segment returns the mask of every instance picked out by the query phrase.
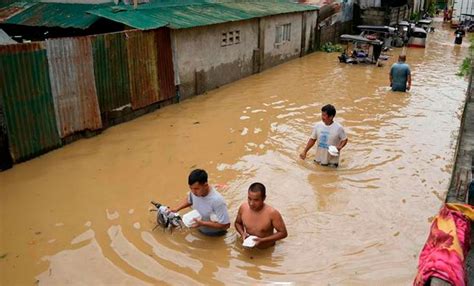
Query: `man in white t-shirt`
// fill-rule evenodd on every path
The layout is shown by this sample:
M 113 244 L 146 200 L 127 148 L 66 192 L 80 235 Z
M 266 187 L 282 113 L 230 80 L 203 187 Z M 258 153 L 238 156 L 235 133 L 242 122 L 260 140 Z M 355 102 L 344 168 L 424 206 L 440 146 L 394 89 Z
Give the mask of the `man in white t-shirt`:
M 315 144 L 317 141 L 317 146 L 315 162 L 325 166 L 332 166 L 337 167 L 339 163 L 339 155 L 342 148 L 347 144 L 348 140 L 343 127 L 338 123 L 333 120 L 336 114 L 336 110 L 334 106 L 329 104 L 322 107 L 321 112 L 321 117 L 322 121 L 315 124 L 311 137 L 308 141 L 304 150 L 300 155 L 300 158 L 304 160 L 306 157 L 308 152 Z M 329 146 L 335 146 L 339 153 L 337 156 L 331 155 L 328 150 Z
M 199 169 L 195 169 L 189 174 L 188 181 L 190 191 L 186 197 L 180 205 L 170 211 L 177 212 L 182 209 L 190 207 L 198 211 L 201 216 L 201 219 L 195 219 L 193 227 L 198 228 L 201 233 L 210 236 L 219 236 L 225 234 L 230 225 L 230 221 L 225 201 L 221 194 L 213 187 L 208 184 L 208 175 L 205 170 Z

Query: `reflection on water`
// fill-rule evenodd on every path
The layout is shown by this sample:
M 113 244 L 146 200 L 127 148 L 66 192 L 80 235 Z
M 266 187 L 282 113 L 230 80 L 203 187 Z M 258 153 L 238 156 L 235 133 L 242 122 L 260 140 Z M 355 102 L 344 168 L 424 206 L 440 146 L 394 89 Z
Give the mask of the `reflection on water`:
M 99 285 L 206 284 L 291 282 L 348 285 L 405 285 L 411 282 L 416 269 L 417 257 L 428 232 L 430 217 L 437 212 L 448 185 L 453 162 L 453 152 L 467 83 L 455 75 L 468 47 L 454 47 L 452 32 L 439 28 L 430 37 L 427 49 L 408 49 L 407 57 L 413 73 L 413 89 L 408 93 L 392 93 L 388 86 L 388 70 L 401 50 L 394 50 L 388 63 L 383 67 L 338 64 L 336 54 L 315 53 L 192 99 L 107 130 L 100 136 L 76 142 L 0 174 L 0 212 L 1 216 L 0 267 L 1 285 Z M 246 199 L 246 190 L 251 182 L 260 181 L 268 187 L 268 203 L 279 209 L 286 222 L 290 236 L 269 250 L 244 250 L 233 228 L 224 238 L 208 238 L 192 231 L 152 231 L 155 219 L 148 209 L 150 199 L 171 205 L 177 204 L 187 191 L 187 176 L 190 170 L 197 167 L 209 170 L 211 183 L 221 184 L 233 219 L 241 202 Z M 336 119 L 346 127 L 350 142 L 342 153 L 340 168 L 334 169 L 314 165 L 311 160 L 301 161 L 297 157 L 310 135 L 312 125 L 320 119 L 320 107 L 330 102 L 337 107 Z

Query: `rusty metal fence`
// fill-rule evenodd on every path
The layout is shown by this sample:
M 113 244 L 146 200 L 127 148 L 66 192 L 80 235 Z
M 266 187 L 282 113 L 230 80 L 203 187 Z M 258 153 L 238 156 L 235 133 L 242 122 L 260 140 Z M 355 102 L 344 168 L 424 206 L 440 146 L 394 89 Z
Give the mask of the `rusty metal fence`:
M 131 112 L 174 97 L 174 78 L 169 31 L 166 27 L 152 31 L 127 31 L 116 33 L 81 37 L 53 39 L 43 42 L 0 46 L 0 108 L 3 112 L 2 138 L 9 138 L 2 146 L 8 146 L 10 155 L 14 162 L 20 162 L 61 146 L 72 135 L 85 131 L 101 130 L 107 123 L 107 114 L 127 107 Z

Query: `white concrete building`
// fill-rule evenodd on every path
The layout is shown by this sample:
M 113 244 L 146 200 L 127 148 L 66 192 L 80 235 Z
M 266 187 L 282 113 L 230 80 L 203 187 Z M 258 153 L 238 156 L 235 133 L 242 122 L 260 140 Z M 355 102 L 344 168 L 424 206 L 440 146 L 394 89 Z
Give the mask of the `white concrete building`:
M 316 11 L 269 16 L 260 18 L 185 29 L 172 30 L 171 34 L 175 68 L 176 82 L 180 87 L 181 94 L 185 97 L 201 93 L 207 90 L 213 89 L 300 56 L 313 50 L 314 44 L 317 15 Z

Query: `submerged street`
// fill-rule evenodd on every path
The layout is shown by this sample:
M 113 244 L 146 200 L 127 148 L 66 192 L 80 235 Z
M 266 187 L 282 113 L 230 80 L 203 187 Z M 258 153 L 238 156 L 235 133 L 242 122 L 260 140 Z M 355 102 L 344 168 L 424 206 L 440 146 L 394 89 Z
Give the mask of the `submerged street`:
M 407 48 L 407 63 L 411 66 L 413 85 L 409 93 L 390 92 L 388 73 L 402 49 L 394 49 L 384 66 L 340 64 L 335 53 L 313 53 L 191 99 L 106 130 L 99 136 L 81 140 L 0 173 L 0 229 L 0 285 L 93 285 L 212 284 L 240 284 L 280 282 L 315 283 L 319 285 L 409 285 L 415 276 L 418 256 L 428 234 L 431 221 L 445 200 L 454 161 L 454 154 L 467 82 L 456 74 L 463 59 L 468 53 L 468 40 L 461 46 L 454 46 L 454 34 L 438 22 L 435 33 L 429 35 L 426 49 Z M 233 225 L 225 237 L 205 237 L 194 230 L 181 230 L 171 233 L 158 229 L 153 231 L 156 212 L 149 212 L 151 199 L 172 206 L 177 205 L 188 191 L 187 176 L 194 167 L 208 170 L 211 185 L 216 183 L 227 202 L 232 222 L 241 203 L 247 199 L 247 187 L 254 182 L 262 182 L 267 188 L 267 202 L 281 212 L 290 235 L 268 250 L 244 250 Z M 340 167 L 336 169 L 312 164 L 313 148 L 304 162 L 298 156 L 310 136 L 312 127 L 320 118 L 320 108 L 329 102 L 337 108 L 335 120 L 345 127 L 349 141 L 341 153 Z

